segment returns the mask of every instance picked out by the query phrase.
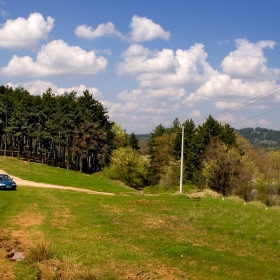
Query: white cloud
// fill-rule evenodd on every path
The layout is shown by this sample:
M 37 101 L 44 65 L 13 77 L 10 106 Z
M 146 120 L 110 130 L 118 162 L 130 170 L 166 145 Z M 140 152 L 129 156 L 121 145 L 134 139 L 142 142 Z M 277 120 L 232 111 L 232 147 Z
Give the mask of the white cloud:
M 208 79 L 212 75 L 216 74 L 216 73 L 206 60 L 207 54 L 204 50 L 204 46 L 201 44 L 196 44 L 187 50 L 177 50 L 175 54 L 173 50 L 167 49 L 151 51 L 138 44 L 133 44 L 122 54 L 124 58 L 124 62 L 118 64 L 118 73 L 122 75 L 127 74 L 136 76 L 136 80 L 139 82 L 141 87 L 148 87 L 152 88 L 192 86 L 198 85 L 203 81 Z
M 229 75 L 233 78 L 247 79 L 259 81 L 264 81 L 273 80 L 278 78 L 280 73 L 279 69 L 273 68 L 269 68 L 265 65 L 267 61 L 267 58 L 265 58 L 263 51 L 264 48 L 268 48 L 273 49 L 276 43 L 273 41 L 260 41 L 257 43 L 252 43 L 245 39 L 237 39 L 236 42 L 237 50 L 233 51 L 226 57 L 224 59 L 221 64 L 224 73 Z
M 270 127 L 271 125 L 271 123 L 265 119 L 260 119 L 256 122 L 260 125 L 266 127 Z
M 14 20 L 10 20 L 6 21 L 7 22 L 0 26 L 0 47 L 6 48 L 17 49 L 22 48 L 33 49 L 37 47 L 41 40 L 46 40 L 50 31 L 51 31 L 54 25 L 54 19 L 48 16 L 46 22 L 43 17 L 40 13 L 33 13 L 26 19 L 20 17 Z
M 93 75 L 105 70 L 107 65 L 107 61 L 103 56 L 97 57 L 93 51 L 86 51 L 77 46 L 70 46 L 61 40 L 56 40 L 42 46 L 40 51 L 37 56 L 37 60 L 35 62 L 30 56 L 20 57 L 14 55 L 9 64 L 1 69 L 1 74 L 8 76 L 42 77 L 45 76 L 66 76 Z
M 170 102 L 175 101 L 181 100 L 184 96 L 185 94 L 185 90 L 181 88 L 165 88 L 157 90 L 149 89 L 137 89 L 130 91 L 123 91 L 118 94 L 118 99 L 126 102 L 137 103 L 141 103 L 146 106 L 148 107 L 152 104 L 159 104 L 164 107 L 166 107 Z
M 200 118 L 201 116 L 201 112 L 198 110 L 193 110 L 190 115 L 191 118 Z
M 120 32 L 116 30 L 114 24 L 110 22 L 109 22 L 105 24 L 101 24 L 95 29 L 92 28 L 92 27 L 85 25 L 79 25 L 75 30 L 75 32 L 76 36 L 88 39 L 93 39 L 98 37 L 111 36 L 123 37 L 124 36 Z
M 219 122 L 224 123 L 232 123 L 236 122 L 236 117 L 231 114 L 228 114 L 220 116 L 217 118 Z
M 170 32 L 166 31 L 164 31 L 162 27 L 158 24 L 155 23 L 151 20 L 145 17 L 139 17 L 135 15 L 134 15 L 131 22 L 130 26 L 132 30 L 130 35 L 133 42 L 137 42 L 150 41 L 155 39 L 158 38 L 165 40 L 169 40 L 170 36 L 171 36 Z
M 164 49 L 161 51 L 151 51 L 147 48 L 145 48 L 138 44 L 132 44 L 122 55 L 125 60 L 123 63 L 119 63 L 118 68 L 119 75 L 120 74 L 138 75 L 142 73 L 158 73 L 170 71 L 175 69 L 178 65 L 178 61 L 174 58 L 174 54 L 172 50 L 168 49 Z
M 102 95 L 100 91 L 96 88 L 95 87 L 89 88 L 82 84 L 82 85 L 65 88 L 61 87 L 58 87 L 54 84 L 52 82 L 40 80 L 33 80 L 35 81 L 30 81 L 20 84 L 7 83 L 8 86 L 13 88 L 22 87 L 27 90 L 30 94 L 35 95 L 42 95 L 47 89 L 51 88 L 53 93 L 57 95 L 61 95 L 67 92 L 69 93 L 73 91 L 77 92 L 77 96 L 82 95 L 85 90 L 88 90 L 96 99 L 101 98 Z
M 254 82 L 244 81 L 241 79 L 232 79 L 229 75 L 219 74 L 214 76 L 213 76 L 193 93 L 186 97 L 184 101 L 185 104 L 193 104 L 197 102 L 201 102 L 205 101 L 214 100 L 216 103 L 217 108 L 222 109 L 219 101 L 228 102 L 240 103 L 244 101 L 258 96 L 262 94 L 271 90 L 276 87 L 276 83 L 267 81 Z
M 172 121 L 179 114 L 178 110 L 182 108 L 180 103 L 176 101 L 180 98 L 173 94 L 171 89 L 162 93 L 148 89 L 137 89 L 130 91 L 124 91 L 119 93 L 118 96 L 119 102 L 115 103 L 106 101 L 101 101 L 104 106 L 108 109 L 110 118 L 122 124 L 122 127 L 127 127 L 130 131 L 134 131 L 132 127 L 136 127 L 142 131 L 149 131 L 160 123 L 164 125 L 170 125 Z M 170 95 L 166 95 L 168 91 Z M 174 88 L 174 93 L 177 91 Z
M 222 46 L 223 45 L 227 45 L 231 42 L 227 39 L 223 39 L 223 40 L 218 41 L 218 45 Z
M 222 101 L 218 101 L 216 102 L 215 103 L 215 107 L 218 109 L 223 109 L 221 110 L 236 108 L 239 106 L 239 103 L 233 102 Z

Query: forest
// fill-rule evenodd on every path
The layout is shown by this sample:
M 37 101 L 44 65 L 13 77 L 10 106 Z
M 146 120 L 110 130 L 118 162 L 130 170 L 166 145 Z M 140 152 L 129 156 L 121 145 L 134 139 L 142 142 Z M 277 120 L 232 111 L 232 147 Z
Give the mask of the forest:
M 183 187 L 194 186 L 199 189 L 209 188 L 225 196 L 236 195 L 248 201 L 255 200 L 260 200 L 270 206 L 279 205 L 280 183 L 279 179 L 280 163 L 280 152 L 272 147 L 268 150 L 255 147 L 228 124 L 221 124 L 210 115 L 203 124 L 197 126 L 192 119 L 188 119 L 182 123 L 176 118 L 170 127 L 165 127 L 160 124 L 154 128 L 150 135 L 147 146 L 140 142 L 134 133 L 129 135 L 116 123 L 110 121 L 106 108 L 86 90 L 83 94 L 78 96 L 76 92 L 66 92 L 62 95 L 55 95 L 50 88 L 40 96 L 34 96 L 22 88 L 13 89 L 7 86 L 0 86 L 0 146 L 1 154 L 6 156 L 11 155 L 25 160 L 34 161 L 58 167 L 72 169 L 89 174 L 102 171 L 103 175 L 111 179 L 119 180 L 131 187 L 150 191 L 177 192 L 180 178 L 180 163 L 183 158 Z M 182 145 L 182 130 L 184 126 L 183 157 L 181 157 Z M 260 134 L 269 132 L 258 128 L 253 131 Z M 246 133 L 252 134 L 252 130 L 247 129 Z M 271 136 L 266 134 L 267 139 Z
M 1 150 L 5 152 L 10 151 L 20 157 L 30 160 L 38 161 L 55 166 L 70 168 L 90 173 L 100 171 L 109 161 L 109 157 L 114 144 L 114 136 L 112 132 L 113 123 L 109 121 L 106 110 L 101 103 L 94 99 L 88 91 L 85 91 L 82 96 L 78 97 L 76 91 L 55 96 L 50 88 L 41 96 L 34 96 L 22 88 L 13 89 L 8 87 L 0 86 L 0 144 Z
M 256 147 L 262 147 L 266 149 L 275 149 L 279 150 L 280 148 L 280 131 L 276 130 L 258 127 L 254 128 L 248 127 L 249 128 L 245 128 L 237 130 L 236 130 L 240 135 L 247 139 L 250 143 L 252 145 Z

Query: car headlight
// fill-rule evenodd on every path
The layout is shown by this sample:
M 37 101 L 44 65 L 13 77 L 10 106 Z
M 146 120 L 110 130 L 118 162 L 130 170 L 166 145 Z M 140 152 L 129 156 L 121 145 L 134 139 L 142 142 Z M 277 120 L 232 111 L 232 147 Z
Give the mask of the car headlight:
M 5 184 L 0 183 L 0 186 L 5 186 Z

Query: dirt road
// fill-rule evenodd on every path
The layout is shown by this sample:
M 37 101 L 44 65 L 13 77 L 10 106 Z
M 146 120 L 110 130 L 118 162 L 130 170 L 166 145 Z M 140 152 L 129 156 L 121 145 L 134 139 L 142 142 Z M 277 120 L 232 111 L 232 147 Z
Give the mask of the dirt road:
M 72 187 L 55 185 L 42 183 L 35 182 L 22 179 L 9 174 L 3 170 L 0 170 L 0 174 L 7 174 L 18 184 L 16 185 L 25 186 L 37 187 L 46 188 L 61 189 L 82 192 L 90 194 L 107 195 L 116 195 L 112 193 L 94 191 L 86 189 Z

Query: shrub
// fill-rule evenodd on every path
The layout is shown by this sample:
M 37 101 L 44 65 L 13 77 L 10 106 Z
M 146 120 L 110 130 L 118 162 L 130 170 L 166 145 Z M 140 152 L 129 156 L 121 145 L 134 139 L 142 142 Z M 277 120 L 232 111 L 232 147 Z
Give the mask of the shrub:
M 149 162 L 147 158 L 139 153 L 135 150 L 130 147 L 122 147 L 112 152 L 111 162 L 110 166 L 104 169 L 104 173 L 108 178 L 122 181 L 122 182 L 131 187 L 139 189 L 139 188 L 144 187 L 147 182 L 148 174 L 148 170 Z

